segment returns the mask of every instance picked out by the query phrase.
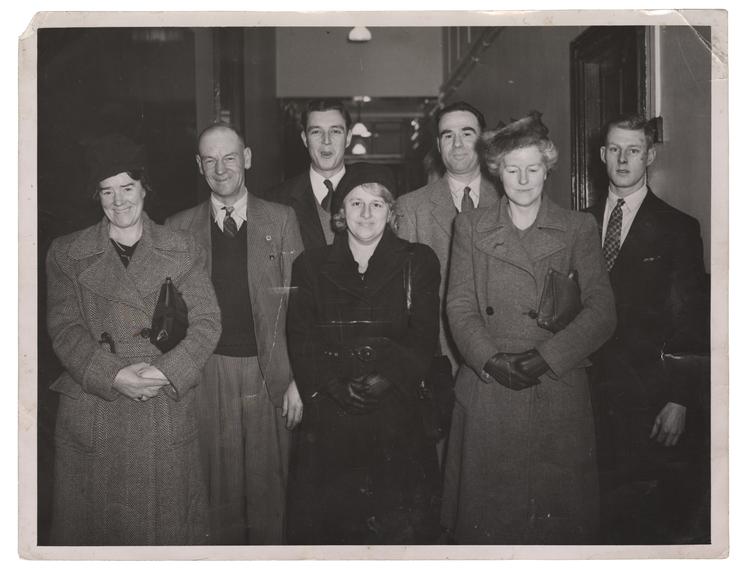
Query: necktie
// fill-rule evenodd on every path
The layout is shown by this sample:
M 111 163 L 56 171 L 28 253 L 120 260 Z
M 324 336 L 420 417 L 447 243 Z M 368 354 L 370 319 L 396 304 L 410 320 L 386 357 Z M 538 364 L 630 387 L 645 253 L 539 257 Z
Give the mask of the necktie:
M 230 238 L 235 237 L 238 231 L 236 222 L 231 215 L 234 209 L 232 206 L 226 206 L 222 209 L 226 211 L 226 214 L 223 223 L 223 230 L 226 235 Z
M 321 203 L 321 207 L 327 212 L 329 212 L 331 199 L 334 191 L 333 184 L 329 179 L 324 179 L 324 183 L 328 190 L 326 196 L 322 199 Z
M 608 221 L 606 234 L 603 246 L 603 254 L 606 261 L 607 271 L 611 270 L 619 253 L 621 242 L 622 216 L 622 207 L 625 203 L 624 199 L 619 199 L 617 203 L 614 207 L 611 213 Z
M 471 210 L 475 207 L 472 199 L 470 195 L 470 187 L 465 187 L 461 203 L 461 213 L 466 212 Z

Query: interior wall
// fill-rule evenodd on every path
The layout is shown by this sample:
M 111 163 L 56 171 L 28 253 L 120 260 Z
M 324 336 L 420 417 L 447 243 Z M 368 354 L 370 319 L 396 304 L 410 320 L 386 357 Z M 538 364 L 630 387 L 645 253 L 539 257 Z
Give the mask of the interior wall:
M 657 157 L 649 172 L 651 188 L 667 202 L 698 219 L 703 237 L 706 268 L 710 270 L 711 196 L 711 55 L 709 47 L 710 28 L 694 28 L 685 26 L 661 27 L 660 42 L 661 77 L 660 88 L 661 107 L 660 114 L 663 118 L 664 142 L 657 145 Z
M 255 193 L 261 195 L 269 188 L 280 182 L 282 174 L 281 152 L 282 138 L 282 121 L 276 91 L 276 28 L 254 28 L 244 29 L 244 131 L 247 145 L 252 149 L 252 166 L 245 176 L 248 189 Z
M 545 187 L 547 195 L 560 205 L 569 208 L 571 200 L 571 187 L 570 64 L 570 42 L 583 31 L 583 27 L 513 27 L 504 29 L 489 48 L 480 56 L 480 60 L 456 92 L 447 101 L 468 100 L 485 114 L 488 128 L 494 128 L 499 121 L 507 122 L 523 116 L 532 109 L 543 113 L 542 119 L 549 129 L 551 137 L 559 149 L 559 160 Z
M 288 27 L 277 29 L 277 95 L 281 98 L 326 97 L 351 97 L 357 95 L 376 97 L 417 97 L 437 95 L 443 79 L 443 61 L 441 27 L 423 27 L 371 28 L 372 40 L 364 43 L 351 43 L 346 39 L 350 28 L 341 27 L 327 28 L 308 28 Z

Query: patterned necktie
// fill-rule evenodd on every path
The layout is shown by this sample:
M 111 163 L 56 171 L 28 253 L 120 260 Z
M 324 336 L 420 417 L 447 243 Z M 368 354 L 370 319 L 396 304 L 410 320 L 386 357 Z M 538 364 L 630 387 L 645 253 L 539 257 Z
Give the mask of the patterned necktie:
M 466 212 L 471 210 L 475 207 L 472 199 L 470 195 L 471 189 L 467 185 L 464 189 L 464 191 L 461 203 L 461 213 Z
M 625 203 L 624 199 L 619 199 L 612 211 L 607 225 L 607 229 L 603 247 L 603 254 L 606 261 L 607 271 L 611 270 L 619 253 L 621 242 L 622 218 L 622 207 Z
M 328 190 L 326 196 L 322 199 L 321 203 L 321 207 L 327 212 L 329 212 L 331 199 L 334 191 L 333 183 L 328 179 L 324 179 L 324 183 Z
M 223 221 L 223 230 L 226 235 L 230 238 L 235 237 L 238 231 L 236 222 L 231 215 L 234 209 L 232 206 L 224 206 L 223 209 L 227 212 Z

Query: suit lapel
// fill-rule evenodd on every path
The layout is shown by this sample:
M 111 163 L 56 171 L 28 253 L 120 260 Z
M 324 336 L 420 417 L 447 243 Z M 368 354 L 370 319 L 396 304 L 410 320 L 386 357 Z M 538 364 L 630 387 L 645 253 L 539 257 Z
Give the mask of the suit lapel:
M 623 269 L 627 264 L 641 259 L 650 246 L 655 245 L 657 241 L 658 231 L 656 224 L 655 206 L 656 198 L 648 188 L 648 193 L 639 208 L 624 242 L 621 247 L 616 261 L 612 270 Z
M 432 204 L 432 214 L 433 218 L 441 228 L 449 239 L 452 235 L 453 225 L 453 221 L 457 213 L 450 191 L 446 175 L 435 183 L 435 188 L 430 197 Z
M 247 201 L 247 246 L 248 278 L 251 294 L 257 296 L 268 286 L 272 286 L 271 282 L 267 275 L 267 268 L 274 259 L 279 259 L 282 254 L 274 254 L 274 247 L 280 239 L 274 238 L 276 225 L 266 210 L 263 202 L 249 193 Z
M 312 188 L 309 174 L 307 173 L 299 178 L 297 184 L 291 194 L 292 200 L 292 204 L 305 235 L 304 244 L 307 248 L 326 245 L 326 240 L 316 207 L 316 203 Z

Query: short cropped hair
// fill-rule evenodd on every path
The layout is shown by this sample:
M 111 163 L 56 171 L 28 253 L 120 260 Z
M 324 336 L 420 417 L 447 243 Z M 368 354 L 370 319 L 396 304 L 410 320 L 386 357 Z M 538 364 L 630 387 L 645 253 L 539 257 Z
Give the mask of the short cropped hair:
M 334 110 L 338 111 L 344 118 L 346 131 L 350 129 L 352 124 L 352 120 L 349 112 L 342 101 L 338 99 L 313 99 L 307 103 L 301 114 L 301 127 L 304 132 L 307 128 L 308 118 L 311 112 L 320 112 Z
M 486 126 L 485 118 L 482 112 L 472 105 L 465 101 L 458 101 L 444 107 L 436 112 L 434 119 L 434 132 L 437 139 L 439 136 L 439 128 L 440 122 L 443 116 L 448 113 L 458 111 L 464 111 L 472 113 L 477 119 L 481 130 L 484 130 Z
M 602 145 L 606 145 L 609 131 L 614 127 L 629 130 L 643 130 L 648 150 L 654 146 L 656 137 L 656 130 L 652 122 L 646 119 L 644 115 L 637 113 L 625 114 L 613 119 L 604 126 L 601 133 L 602 141 Z

